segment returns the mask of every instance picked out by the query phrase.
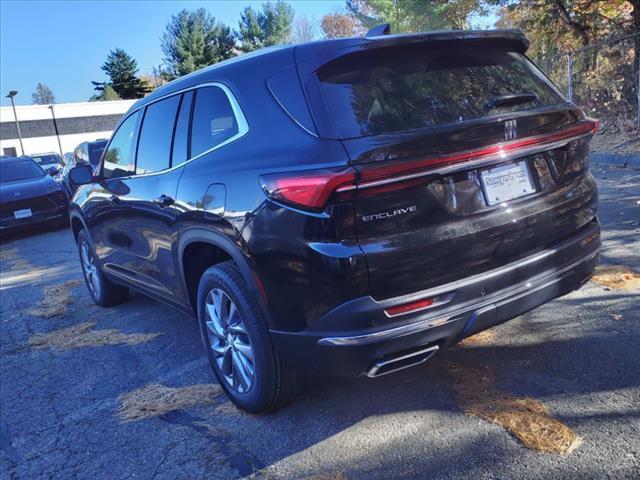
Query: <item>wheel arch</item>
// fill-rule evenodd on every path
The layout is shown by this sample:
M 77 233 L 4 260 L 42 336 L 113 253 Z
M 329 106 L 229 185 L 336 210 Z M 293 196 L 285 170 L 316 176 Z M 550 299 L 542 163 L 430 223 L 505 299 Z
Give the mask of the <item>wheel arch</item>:
M 267 299 L 257 274 L 238 245 L 225 235 L 205 228 L 192 227 L 181 233 L 178 241 L 177 258 L 179 271 L 182 277 L 183 286 L 187 294 L 189 303 L 195 316 L 197 316 L 197 291 L 199 280 L 206 269 L 220 261 L 231 260 L 237 265 L 241 275 L 255 298 L 263 314 L 268 326 L 272 326 L 267 306 Z M 191 247 L 207 245 L 221 253 L 216 257 L 219 261 L 206 264 L 201 269 L 197 270 L 198 274 L 196 279 L 188 278 L 189 273 L 188 262 L 185 262 L 185 256 Z

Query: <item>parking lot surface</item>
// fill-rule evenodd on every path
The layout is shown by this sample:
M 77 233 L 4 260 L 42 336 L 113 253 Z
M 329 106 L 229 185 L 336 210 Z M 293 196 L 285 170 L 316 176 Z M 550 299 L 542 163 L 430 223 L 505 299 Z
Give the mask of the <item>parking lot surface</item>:
M 535 478 L 539 479 L 640 478 L 640 297 L 633 271 L 640 272 L 640 162 L 622 164 L 616 160 L 592 165 L 600 185 L 600 217 L 603 227 L 602 264 L 616 268 L 599 283 L 590 280 L 582 289 L 490 330 L 488 334 L 445 351 L 432 363 L 376 379 L 305 378 L 305 386 L 293 403 L 270 415 L 256 416 L 240 413 L 221 394 L 205 357 L 196 322 L 137 293 L 127 303 L 108 310 L 95 306 L 83 284 L 75 245 L 70 230 L 38 231 L 3 240 L 1 250 L 0 478 L 5 479 L 233 478 L 308 479 Z M 568 454 L 545 453 L 517 435 L 518 428 L 476 410 L 489 407 L 470 404 L 455 372 L 484 372 L 497 394 L 480 393 L 478 402 L 527 398 L 576 437 Z

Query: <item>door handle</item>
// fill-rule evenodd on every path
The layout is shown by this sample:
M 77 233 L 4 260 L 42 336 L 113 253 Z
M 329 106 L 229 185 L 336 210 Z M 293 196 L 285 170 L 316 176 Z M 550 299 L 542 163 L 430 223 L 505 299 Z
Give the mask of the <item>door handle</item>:
M 110 203 L 115 204 L 119 204 L 120 202 L 120 198 L 116 195 L 111 195 L 109 198 Z
M 170 206 L 174 204 L 174 199 L 171 197 L 167 195 L 164 194 L 159 197 L 154 199 L 153 202 L 161 207 L 166 207 Z

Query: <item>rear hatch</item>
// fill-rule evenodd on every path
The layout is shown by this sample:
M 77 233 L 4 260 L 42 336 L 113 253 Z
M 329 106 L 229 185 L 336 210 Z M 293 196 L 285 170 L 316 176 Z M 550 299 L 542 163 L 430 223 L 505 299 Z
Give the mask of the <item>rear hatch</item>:
M 338 195 L 351 195 L 355 205 L 355 223 L 358 242 L 366 255 L 372 295 L 380 299 L 415 292 L 503 265 L 560 242 L 590 222 L 595 215 L 596 199 L 595 183 L 588 173 L 588 143 L 597 125 L 564 98 L 524 54 L 527 42 L 514 32 L 471 35 L 457 33 L 371 39 L 348 45 L 332 54 L 299 55 L 299 72 L 320 135 L 341 139 L 357 174 L 354 182 L 338 187 Z

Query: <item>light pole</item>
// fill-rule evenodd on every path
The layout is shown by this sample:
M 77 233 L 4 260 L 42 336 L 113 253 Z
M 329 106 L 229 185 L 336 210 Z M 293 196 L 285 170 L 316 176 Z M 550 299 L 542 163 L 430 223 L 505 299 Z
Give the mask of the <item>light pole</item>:
M 55 115 L 54 111 L 54 107 L 53 104 L 52 104 L 47 107 L 51 110 L 53 121 L 55 131 L 59 147 L 60 155 L 62 156 L 64 155 L 62 149 L 59 132 Z
M 17 117 L 17 115 L 14 101 L 14 97 L 16 96 L 18 92 L 14 90 L 8 92 L 10 93 L 5 97 L 10 98 L 14 114 L 14 117 L 16 125 L 18 135 L 21 149 L 21 155 L 24 156 L 25 154 L 21 135 L 19 123 Z

